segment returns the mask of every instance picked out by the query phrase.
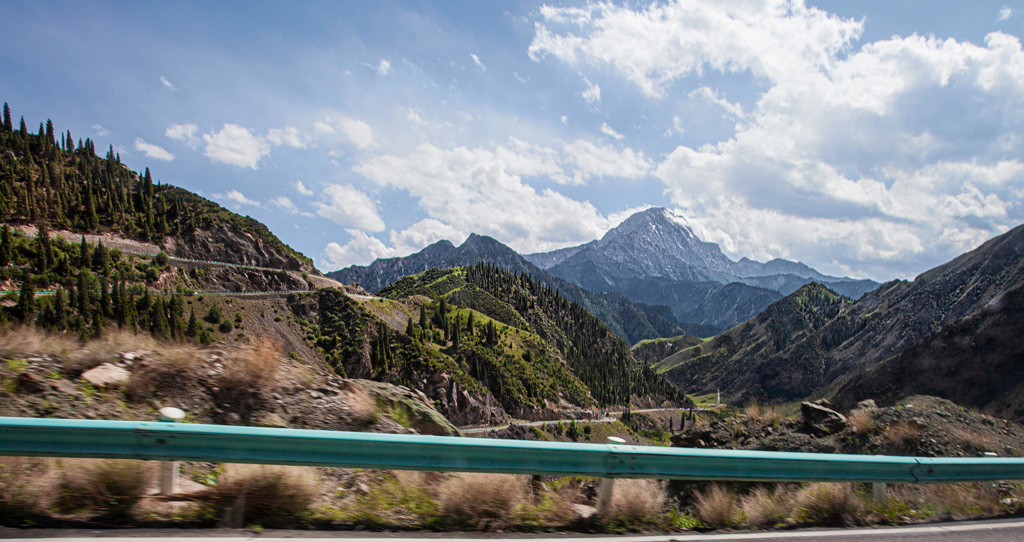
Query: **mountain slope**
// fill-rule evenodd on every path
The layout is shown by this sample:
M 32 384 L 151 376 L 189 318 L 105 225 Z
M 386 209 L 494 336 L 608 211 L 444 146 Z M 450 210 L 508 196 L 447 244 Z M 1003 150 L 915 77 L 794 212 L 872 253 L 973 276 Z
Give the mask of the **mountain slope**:
M 410 256 L 399 258 L 378 259 L 368 266 L 354 266 L 327 273 L 328 277 L 344 283 L 356 283 L 372 292 L 377 292 L 406 276 L 423 272 L 431 268 L 452 268 L 484 262 L 518 273 L 527 273 L 532 279 L 557 292 L 568 300 L 578 303 L 611 328 L 613 332 L 632 344 L 643 339 L 677 335 L 683 332 L 667 308 L 634 303 L 619 295 L 607 295 L 595 294 L 565 280 L 552 276 L 525 259 L 510 248 L 489 237 L 472 234 L 459 248 L 445 240 L 437 242 Z
M 507 328 L 535 334 L 561 353 L 572 372 L 587 386 L 595 399 L 602 405 L 671 401 L 676 402 L 685 400 L 676 388 L 633 359 L 626 344 L 597 319 L 585 311 L 582 306 L 567 300 L 526 274 L 516 274 L 484 263 L 448 270 L 434 269 L 405 278 L 379 293 L 390 298 L 404 298 L 420 295 L 446 300 L 452 305 L 469 308 L 502 324 Z
M 652 208 L 635 214 L 594 242 L 549 253 L 530 254 L 525 257 L 557 276 L 590 290 L 600 292 L 615 291 L 636 302 L 667 304 L 685 328 L 689 324 L 699 324 L 720 331 L 753 317 L 769 305 L 812 281 L 818 282 L 848 297 L 857 298 L 878 286 L 874 281 L 831 277 L 820 273 L 802 263 L 778 259 L 763 263 L 744 258 L 736 263 L 724 255 L 718 245 L 700 240 L 684 219 L 663 208 Z
M 972 334 L 994 329 L 1006 334 L 1005 347 L 993 350 L 992 357 L 1015 352 L 1015 338 L 1021 328 L 1011 301 L 1024 284 L 1024 226 L 1020 226 L 945 264 L 921 274 L 913 282 L 895 281 L 883 285 L 853 303 L 845 304 L 830 320 L 813 325 L 795 341 L 788 341 L 786 349 L 763 350 L 757 356 L 739 356 L 734 352 L 718 358 L 706 358 L 707 352 L 687 351 L 679 358 L 657 364 L 672 379 L 708 389 L 718 386 L 731 397 L 753 396 L 790 399 L 809 395 L 839 392 L 845 383 L 867 390 L 862 383 L 873 374 L 894 376 L 913 367 L 930 367 L 932 363 L 960 366 L 965 375 L 975 370 L 967 366 L 977 359 L 985 359 L 977 345 L 971 346 Z M 741 343 L 738 348 L 752 349 L 764 337 L 748 337 L 736 334 L 763 321 L 762 315 L 726 333 Z M 955 382 L 954 369 L 947 370 L 948 383 L 927 383 L 928 389 L 940 395 L 968 381 Z M 911 389 L 924 390 L 929 378 L 922 376 L 916 379 L 903 379 Z M 899 355 L 887 368 L 859 377 L 855 376 Z M 935 357 L 941 348 L 947 348 L 952 357 L 957 351 L 967 357 L 958 358 Z M 678 364 L 687 355 L 701 359 L 704 367 L 690 362 Z M 898 385 L 887 392 L 890 397 L 902 390 Z M 870 389 L 885 391 L 885 384 Z M 999 307 L 1008 307 L 1005 314 L 999 311 Z M 1015 409 L 1014 402 L 1003 409 Z

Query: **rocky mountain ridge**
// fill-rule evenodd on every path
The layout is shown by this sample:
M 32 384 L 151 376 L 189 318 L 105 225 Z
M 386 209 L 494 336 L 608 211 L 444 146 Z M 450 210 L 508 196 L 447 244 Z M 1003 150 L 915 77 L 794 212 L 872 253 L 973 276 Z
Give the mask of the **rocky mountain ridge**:
M 539 265 L 552 274 L 594 292 L 615 291 L 636 302 L 667 304 L 683 327 L 693 329 L 694 325 L 708 326 L 716 332 L 751 318 L 772 303 L 810 282 L 819 282 L 848 297 L 857 298 L 878 286 L 874 281 L 827 276 L 802 263 L 778 259 L 763 263 L 744 258 L 738 261 L 730 260 L 715 243 L 702 241 L 684 219 L 663 208 L 651 208 L 635 214 L 594 242 L 549 253 L 528 254 L 525 258 Z

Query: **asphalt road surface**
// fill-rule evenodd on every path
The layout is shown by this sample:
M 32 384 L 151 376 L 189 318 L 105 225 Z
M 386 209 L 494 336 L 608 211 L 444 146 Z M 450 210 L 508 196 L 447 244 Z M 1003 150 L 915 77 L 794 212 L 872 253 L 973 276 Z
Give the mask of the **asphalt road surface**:
M 915 526 L 857 529 L 801 530 L 765 532 L 736 532 L 697 534 L 689 533 L 631 536 L 566 534 L 562 535 L 434 533 L 397 533 L 298 531 L 263 531 L 218 529 L 204 530 L 121 530 L 45 530 L 0 529 L 0 539 L 39 542 L 74 542 L 100 538 L 107 542 L 198 542 L 214 538 L 219 542 L 294 542 L 295 538 L 307 542 L 336 542 L 340 539 L 364 542 L 434 542 L 447 539 L 463 540 L 561 542 L 713 542 L 717 541 L 772 542 L 800 542 L 819 541 L 854 542 L 1024 542 L 1024 520 L 1013 519 L 971 522 L 941 523 Z

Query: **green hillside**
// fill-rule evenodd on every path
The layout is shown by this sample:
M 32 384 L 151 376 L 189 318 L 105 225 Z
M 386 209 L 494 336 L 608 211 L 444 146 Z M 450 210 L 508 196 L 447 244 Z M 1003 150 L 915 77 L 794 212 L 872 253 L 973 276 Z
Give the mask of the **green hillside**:
M 527 274 L 515 274 L 483 263 L 449 270 L 433 269 L 401 280 L 380 292 L 383 297 L 399 298 L 420 295 L 443 300 L 452 305 L 469 308 L 497 322 L 507 332 L 534 334 L 564 357 L 572 373 L 587 386 L 595 400 L 601 405 L 626 404 L 637 399 L 681 401 L 685 399 L 677 389 L 633 358 L 626 344 L 601 322 L 578 305 L 561 297 L 557 293 L 534 281 Z

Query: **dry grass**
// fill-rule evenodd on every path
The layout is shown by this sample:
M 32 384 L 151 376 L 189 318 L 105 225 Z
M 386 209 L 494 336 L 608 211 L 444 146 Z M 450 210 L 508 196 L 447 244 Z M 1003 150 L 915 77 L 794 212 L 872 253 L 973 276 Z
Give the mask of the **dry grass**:
M 757 487 L 751 493 L 744 496 L 740 499 L 740 506 L 746 518 L 746 522 L 753 526 L 761 528 L 770 528 L 787 523 L 794 513 L 794 495 L 789 486 L 777 485 L 770 489 L 766 487 Z
M 864 504 L 851 483 L 812 483 L 798 490 L 794 499 L 796 507 L 795 519 L 799 522 L 820 525 L 849 525 L 854 523 L 864 508 Z
M 518 514 L 530 501 L 529 477 L 501 474 L 461 473 L 450 476 L 438 489 L 438 497 L 445 519 L 449 522 L 455 524 L 484 521 L 496 523 L 500 526 L 514 524 Z
M 776 426 L 783 422 L 786 417 L 785 412 L 781 408 L 771 405 L 761 405 L 753 401 L 744 409 L 744 413 L 748 419 L 762 425 L 771 425 Z
M 613 490 L 613 495 L 607 511 L 609 519 L 632 525 L 658 523 L 663 516 L 666 499 L 665 483 L 659 481 L 643 479 L 622 479 L 616 480 Z
M 258 524 L 263 526 L 299 516 L 311 506 L 318 496 L 318 481 L 314 469 L 305 467 L 266 465 L 228 464 L 209 494 L 219 507 L 233 509 L 245 525 Z
M 921 426 L 913 422 L 898 422 L 884 428 L 881 432 L 880 437 L 882 442 L 892 444 L 903 445 L 912 443 L 920 437 L 921 431 Z
M 229 352 L 223 360 L 225 369 L 219 379 L 222 387 L 230 390 L 246 392 L 258 392 L 271 388 L 275 384 L 277 376 L 281 369 L 283 357 L 279 344 L 270 338 L 259 338 L 254 340 L 250 346 L 243 346 Z
M 67 512 L 89 512 L 97 510 L 105 510 L 111 516 L 122 517 L 127 515 L 131 508 L 154 482 L 157 463 L 149 461 L 103 459 L 66 459 L 57 461 L 57 496 L 54 503 L 59 510 Z
M 0 525 L 16 527 L 21 520 L 44 511 L 49 507 L 52 497 L 51 487 L 53 482 L 53 474 L 48 460 L 36 458 L 6 457 L 0 459 Z
M 712 484 L 705 492 L 695 492 L 694 505 L 697 517 L 706 524 L 716 527 L 727 527 L 739 523 L 741 519 L 741 511 L 738 505 L 738 498 L 726 488 L 718 484 Z
M 1001 451 L 1003 447 L 997 438 L 990 434 L 985 434 L 974 431 L 968 428 L 954 427 L 951 430 L 951 436 L 955 439 L 962 441 L 970 448 L 978 452 L 996 452 Z
M 848 422 L 856 434 L 865 434 L 872 430 L 874 426 L 873 416 L 866 410 L 854 410 L 848 418 Z
M 157 349 L 157 344 L 148 333 L 141 333 L 137 334 L 124 330 L 113 330 L 98 338 L 89 341 L 80 347 L 68 351 L 64 367 L 71 372 L 77 374 L 88 370 L 104 363 L 112 363 L 118 361 L 121 353 L 142 351 L 149 352 Z
M 986 516 L 998 515 L 1007 511 L 1005 505 L 1000 501 L 1001 496 L 990 483 L 957 483 L 953 484 L 934 484 L 900 485 L 893 488 L 893 498 L 913 504 L 932 513 L 940 519 L 969 519 Z
M 343 391 L 343 399 L 348 407 L 349 414 L 351 419 L 355 424 L 368 425 L 374 423 L 379 418 L 379 412 L 377 402 L 370 393 L 356 385 L 346 382 Z
M 79 349 L 78 341 L 73 338 L 62 335 L 47 334 L 33 327 L 15 326 L 8 326 L 0 327 L 0 359 L 15 359 L 28 357 L 34 355 L 57 355 Z
M 203 363 L 204 357 L 198 347 L 190 345 L 180 345 L 168 347 L 161 347 L 159 351 L 151 353 L 146 360 L 135 367 L 126 388 L 127 397 L 133 401 L 139 401 L 150 397 L 154 389 L 163 386 L 172 386 L 185 374 L 199 366 Z

